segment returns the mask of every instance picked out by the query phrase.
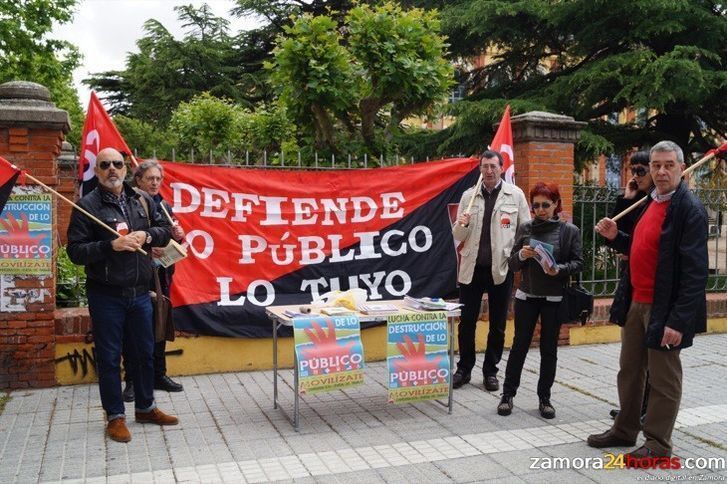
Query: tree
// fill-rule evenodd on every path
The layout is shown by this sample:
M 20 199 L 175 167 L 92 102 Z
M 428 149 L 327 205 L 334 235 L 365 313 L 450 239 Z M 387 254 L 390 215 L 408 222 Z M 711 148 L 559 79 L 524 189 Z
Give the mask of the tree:
M 79 65 L 80 56 L 76 47 L 65 41 L 48 38 L 54 23 L 64 24 L 72 20 L 76 0 L 16 0 L 8 2 L 0 2 L 0 83 L 15 80 L 26 80 L 39 83 L 48 88 L 56 105 L 60 108 L 68 111 L 71 119 L 72 130 L 68 137 L 71 142 L 78 145 L 84 117 L 72 79 L 73 70 Z
M 109 71 L 96 74 L 83 82 L 102 93 L 106 93 L 105 99 L 110 105 L 110 114 L 121 114 L 148 122 L 167 123 L 173 110 L 183 101 L 188 101 L 202 92 L 209 92 L 215 96 L 229 98 L 242 105 L 250 105 L 247 89 L 254 90 L 255 86 L 249 87 L 243 68 L 237 60 L 235 38 L 228 33 L 228 20 L 214 16 L 206 4 L 197 9 L 191 6 L 174 7 L 186 32 L 184 39 L 178 41 L 158 20 L 150 19 L 144 25 L 145 35 L 137 41 L 139 51 L 128 56 L 124 71 Z
M 258 161 L 265 150 L 271 157 L 282 149 L 289 152 L 297 150 L 295 142 L 296 131 L 294 125 L 289 121 L 285 109 L 275 104 L 268 109 L 262 107 L 254 113 L 228 100 L 215 98 L 208 93 L 203 93 L 188 102 L 182 102 L 172 114 L 168 134 L 180 151 L 179 157 L 184 158 L 194 150 L 196 159 L 202 159 L 211 163 L 218 161 L 240 162 L 247 159 L 246 152 L 250 152 L 253 162 Z
M 714 145 L 713 137 L 727 132 L 727 98 L 724 94 L 727 83 L 727 60 L 725 6 L 717 2 L 700 0 L 574 0 L 566 2 L 555 0 L 508 1 L 502 0 L 447 1 L 442 13 L 443 30 L 450 37 L 452 57 L 462 59 L 479 55 L 488 47 L 495 52 L 492 63 L 469 71 L 468 86 L 471 93 L 467 101 L 455 104 L 453 112 L 458 117 L 455 125 L 440 136 L 441 150 L 471 150 L 482 147 L 491 137 L 491 124 L 497 120 L 506 102 L 512 102 L 514 114 L 531 108 L 566 114 L 591 124 L 578 148 L 581 159 L 612 149 L 621 152 L 665 138 L 675 141 L 690 151 L 703 151 Z M 604 122 L 603 117 L 625 109 L 645 113 L 644 120 L 623 125 Z
M 301 15 L 292 26 L 284 27 L 285 34 L 279 37 L 274 53 L 274 61 L 267 64 L 273 83 L 298 126 L 314 134 L 316 147 L 336 150 L 336 133 L 346 133 L 349 141 L 359 137 L 369 151 L 379 154 L 398 132 L 402 121 L 408 116 L 426 113 L 444 99 L 452 79 L 452 67 L 443 57 L 446 45 L 438 33 L 439 23 L 435 13 L 419 9 L 405 10 L 394 4 L 388 3 L 377 7 L 362 5 L 349 10 L 342 28 L 328 15 Z M 377 129 L 384 125 L 384 137 Z

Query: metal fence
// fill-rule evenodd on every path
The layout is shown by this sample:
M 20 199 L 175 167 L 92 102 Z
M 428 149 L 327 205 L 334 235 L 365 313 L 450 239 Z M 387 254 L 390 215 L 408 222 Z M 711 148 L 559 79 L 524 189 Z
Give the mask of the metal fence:
M 595 232 L 593 228 L 598 220 L 606 216 L 612 216 L 618 190 L 614 188 L 582 185 L 575 185 L 573 197 L 573 222 L 581 228 L 585 266 L 582 275 L 582 285 L 596 296 L 613 296 L 620 274 L 621 259 L 617 253 L 605 246 L 604 239 Z M 711 292 L 727 292 L 727 224 L 727 187 L 713 189 L 695 189 L 694 191 L 707 209 L 709 223 L 708 227 L 709 275 L 707 290 Z

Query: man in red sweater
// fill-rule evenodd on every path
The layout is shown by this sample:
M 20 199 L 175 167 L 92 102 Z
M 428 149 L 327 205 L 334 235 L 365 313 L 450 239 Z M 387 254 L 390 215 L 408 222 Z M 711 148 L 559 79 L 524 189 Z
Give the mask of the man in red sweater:
M 668 457 L 672 452 L 671 436 L 681 400 L 682 384 L 681 349 L 691 346 L 694 333 L 706 331 L 706 284 L 708 272 L 707 231 L 707 216 L 704 207 L 681 179 L 685 167 L 683 153 L 679 146 L 669 141 L 661 141 L 650 150 L 649 169 L 655 185 L 631 235 L 619 231 L 613 219 L 603 218 L 596 226 L 596 231 L 608 240 L 607 244 L 619 252 L 629 254 L 629 265 L 622 275 L 611 309 L 611 321 L 622 326 L 622 345 L 617 383 L 621 410 L 610 429 L 604 433 L 588 436 L 588 446 L 599 448 L 635 445 L 640 428 L 640 414 L 647 369 L 652 390 L 643 424 L 645 444 L 628 454 L 627 458 Z

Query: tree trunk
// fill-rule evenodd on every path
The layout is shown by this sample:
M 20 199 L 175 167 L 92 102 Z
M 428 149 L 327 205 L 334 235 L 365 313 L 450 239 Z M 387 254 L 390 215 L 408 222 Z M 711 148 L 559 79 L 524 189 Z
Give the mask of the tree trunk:
M 373 97 L 360 99 L 359 107 L 361 114 L 361 132 L 363 140 L 367 147 L 373 149 L 376 147 L 375 132 L 374 126 L 377 112 L 378 114 L 380 99 Z
M 310 107 L 314 118 L 315 135 L 317 148 L 328 148 L 335 149 L 333 124 L 329 114 L 325 109 L 315 104 Z

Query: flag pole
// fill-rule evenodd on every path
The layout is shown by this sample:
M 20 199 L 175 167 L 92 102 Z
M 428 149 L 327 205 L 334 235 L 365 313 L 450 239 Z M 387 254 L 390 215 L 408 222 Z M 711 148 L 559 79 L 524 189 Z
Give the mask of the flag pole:
M 113 234 L 119 237 L 123 236 L 120 233 L 113 229 L 96 217 L 63 195 L 31 175 L 26 171 L 23 175 L 42 187 L 56 195 L 71 205 L 82 213 Z M 143 255 L 147 255 L 149 254 L 141 248 L 135 249 Z
M 482 179 L 483 179 L 482 173 L 480 173 L 479 177 L 472 195 L 470 199 L 466 210 L 464 213 L 469 215 L 476 195 L 479 191 L 482 183 Z M 463 224 L 459 224 L 464 227 L 465 225 Z
M 716 150 L 712 150 L 706 155 L 698 161 L 686 169 L 682 174 L 682 176 L 686 176 L 707 162 L 714 158 L 717 152 L 722 150 L 723 146 L 727 150 L 727 143 Z M 634 210 L 641 205 L 648 199 L 649 195 L 647 195 L 642 198 L 615 216 L 611 219 L 615 222 L 622 218 L 626 215 Z

